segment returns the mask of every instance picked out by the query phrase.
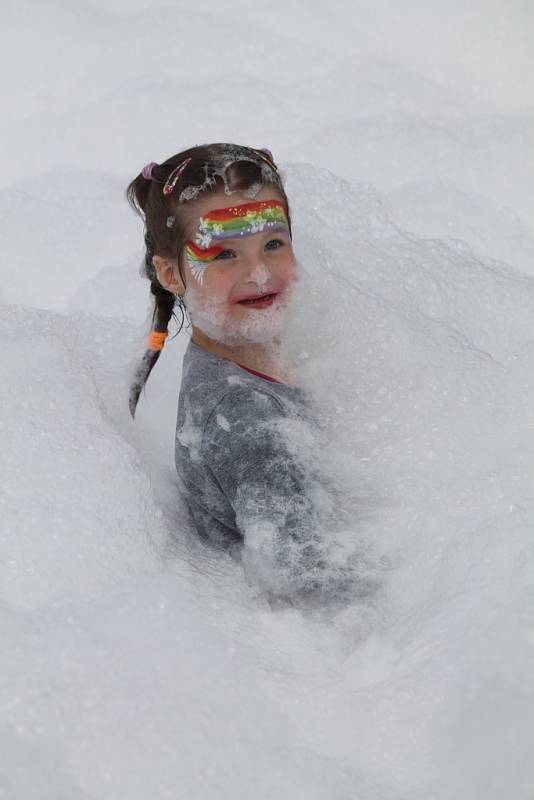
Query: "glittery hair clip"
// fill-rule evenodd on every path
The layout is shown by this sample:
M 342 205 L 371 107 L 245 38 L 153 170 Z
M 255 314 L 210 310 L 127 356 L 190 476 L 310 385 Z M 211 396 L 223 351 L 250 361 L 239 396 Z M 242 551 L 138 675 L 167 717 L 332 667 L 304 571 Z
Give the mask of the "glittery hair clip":
M 192 159 L 189 157 L 179 164 L 170 174 L 167 179 L 163 188 L 163 194 L 167 195 L 172 193 L 185 167 L 189 164 Z
M 142 168 L 142 175 L 145 179 L 150 180 L 152 180 L 152 172 L 154 168 L 155 167 L 159 165 L 155 162 L 150 162 Z

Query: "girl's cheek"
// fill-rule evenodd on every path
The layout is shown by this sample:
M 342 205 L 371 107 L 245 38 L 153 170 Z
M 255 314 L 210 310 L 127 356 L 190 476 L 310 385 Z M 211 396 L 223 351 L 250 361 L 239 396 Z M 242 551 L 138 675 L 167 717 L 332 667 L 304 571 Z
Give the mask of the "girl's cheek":
M 212 268 L 208 266 L 204 271 L 202 278 L 202 285 L 195 282 L 195 293 L 199 301 L 205 305 L 218 304 L 224 304 L 230 295 L 234 280 L 231 275 L 220 270 L 215 267 Z
M 282 266 L 282 270 L 286 277 L 288 282 L 292 282 L 296 280 L 297 276 L 297 264 L 293 253 L 285 262 Z

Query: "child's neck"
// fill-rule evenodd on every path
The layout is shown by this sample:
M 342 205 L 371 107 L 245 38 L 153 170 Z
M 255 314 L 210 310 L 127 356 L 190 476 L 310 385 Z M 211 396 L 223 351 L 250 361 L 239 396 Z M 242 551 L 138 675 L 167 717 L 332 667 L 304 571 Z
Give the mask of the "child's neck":
M 258 343 L 251 343 L 243 345 L 231 346 L 209 338 L 203 331 L 193 325 L 193 331 L 192 338 L 193 342 L 211 353 L 267 375 L 285 384 L 294 385 L 296 378 L 295 371 L 288 358 L 282 351 L 282 343 L 278 337 L 268 344 Z

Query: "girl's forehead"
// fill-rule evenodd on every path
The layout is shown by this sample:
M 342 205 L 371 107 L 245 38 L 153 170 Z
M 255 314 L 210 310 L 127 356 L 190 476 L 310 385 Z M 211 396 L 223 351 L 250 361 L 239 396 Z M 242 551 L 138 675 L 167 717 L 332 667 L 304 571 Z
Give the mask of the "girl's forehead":
M 251 205 L 251 200 L 246 198 L 241 192 L 236 192 L 229 196 L 222 192 L 215 192 L 195 202 L 193 208 L 191 208 L 191 222 L 194 228 L 198 224 L 201 218 L 214 211 L 220 212 L 226 209 L 231 209 L 241 205 Z M 269 186 L 264 186 L 255 196 L 253 202 L 259 202 L 271 200 L 283 201 L 279 192 Z
M 289 232 L 289 224 L 286 203 L 278 196 L 264 197 L 261 199 L 257 197 L 252 201 L 240 202 L 236 200 L 229 206 L 226 199 L 225 205 L 217 207 L 217 198 L 212 198 L 214 202 L 204 210 L 197 207 L 196 211 L 199 215 L 192 223 L 188 233 L 188 241 L 204 251 L 212 249 L 216 245 L 221 247 L 231 240 L 267 233 L 282 232 Z

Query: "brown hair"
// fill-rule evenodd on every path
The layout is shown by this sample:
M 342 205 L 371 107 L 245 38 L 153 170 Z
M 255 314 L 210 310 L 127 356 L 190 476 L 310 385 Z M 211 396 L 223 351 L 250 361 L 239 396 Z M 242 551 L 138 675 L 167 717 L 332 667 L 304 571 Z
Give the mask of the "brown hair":
M 229 191 L 252 191 L 260 185 L 271 183 L 277 188 L 286 206 L 290 230 L 291 226 L 288 200 L 277 168 L 269 151 L 233 144 L 218 143 L 192 147 L 171 157 L 161 164 L 153 164 L 148 176 L 146 168 L 130 183 L 126 191 L 127 200 L 133 209 L 145 222 L 144 238 L 146 250 L 141 273 L 150 280 L 150 288 L 154 301 L 151 330 L 166 335 L 171 318 L 174 316 L 174 305 L 178 304 L 182 316 L 177 333 L 182 329 L 186 311 L 182 299 L 166 289 L 159 282 L 153 262 L 153 255 L 177 259 L 180 275 L 185 286 L 181 265 L 181 255 L 187 239 L 186 228 L 188 221 L 187 207 L 191 206 L 199 194 L 218 192 L 223 188 Z M 130 411 L 133 417 L 140 394 L 162 350 L 148 348 L 136 370 L 129 397 Z M 168 194 L 163 191 L 172 173 L 187 160 L 173 189 Z

